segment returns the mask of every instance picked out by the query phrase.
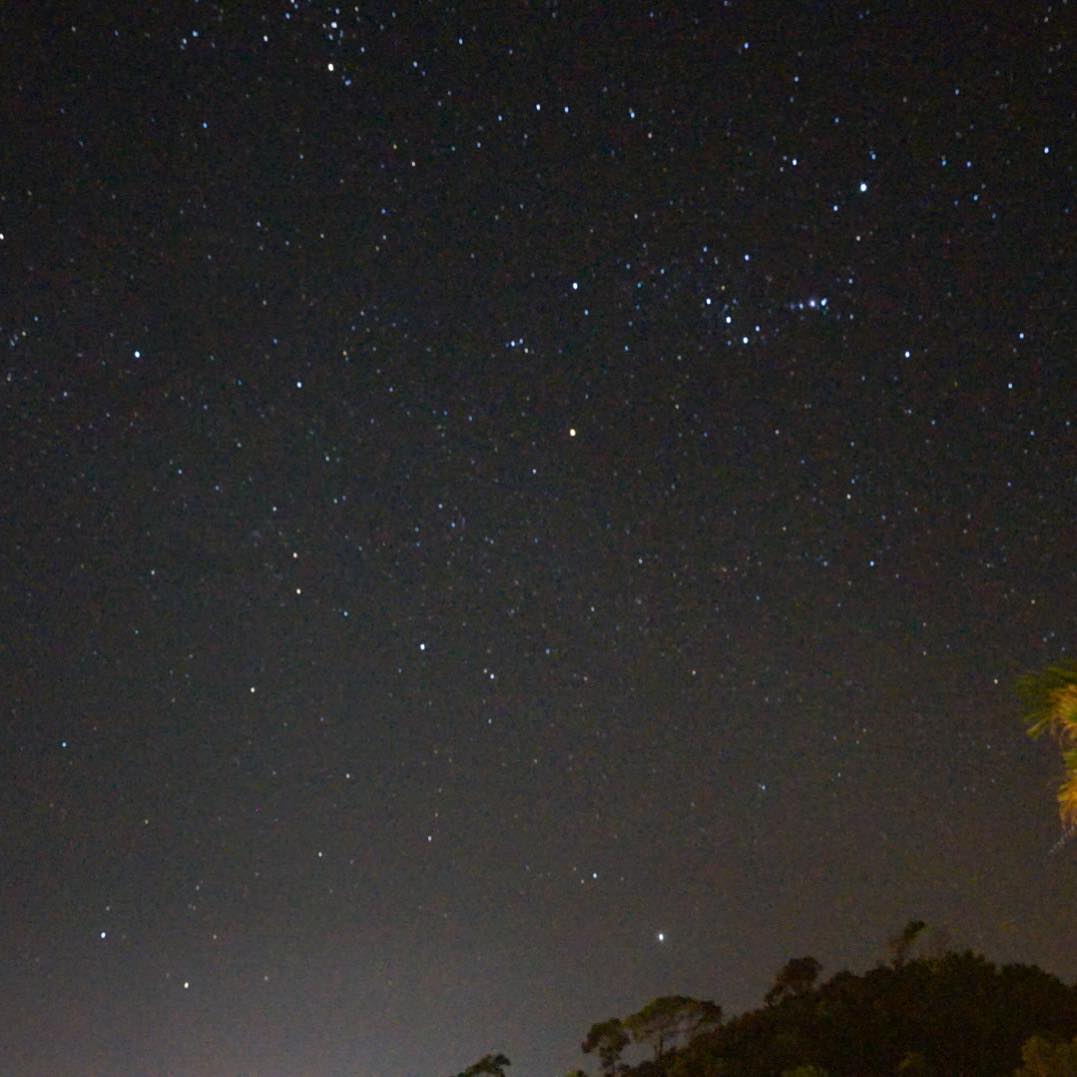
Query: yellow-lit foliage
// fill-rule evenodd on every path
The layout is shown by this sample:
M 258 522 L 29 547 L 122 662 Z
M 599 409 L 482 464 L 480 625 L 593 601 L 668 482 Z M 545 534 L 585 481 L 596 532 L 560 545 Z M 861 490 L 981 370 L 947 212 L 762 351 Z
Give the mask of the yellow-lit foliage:
M 1066 765 L 1066 776 L 1058 792 L 1058 799 L 1063 826 L 1069 829 L 1077 829 L 1077 748 L 1063 753 L 1063 757 Z
M 1026 705 L 1024 720 L 1030 737 L 1038 737 L 1048 732 L 1061 744 L 1065 774 L 1058 792 L 1059 811 L 1062 824 L 1067 832 L 1077 831 L 1077 662 L 1070 662 L 1064 665 L 1050 667 L 1039 673 L 1023 676 L 1018 683 L 1018 690 Z

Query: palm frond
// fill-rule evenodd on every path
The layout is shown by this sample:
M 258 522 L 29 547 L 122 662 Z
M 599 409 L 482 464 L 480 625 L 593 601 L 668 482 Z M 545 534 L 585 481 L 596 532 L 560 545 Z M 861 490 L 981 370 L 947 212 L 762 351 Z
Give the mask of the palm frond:
M 1058 793 L 1058 797 L 1060 817 L 1063 827 L 1069 829 L 1077 829 L 1077 772 L 1069 774 L 1060 787 Z
M 1047 668 L 1039 672 L 1024 675 L 1018 679 L 1016 687 L 1025 707 L 1024 720 L 1028 734 L 1034 738 L 1049 732 L 1065 742 L 1077 743 L 1077 663 L 1072 661 Z
M 1066 769 L 1066 775 L 1063 782 L 1058 791 L 1058 797 L 1060 816 L 1063 827 L 1070 830 L 1077 829 L 1077 748 L 1063 751 L 1063 759 Z

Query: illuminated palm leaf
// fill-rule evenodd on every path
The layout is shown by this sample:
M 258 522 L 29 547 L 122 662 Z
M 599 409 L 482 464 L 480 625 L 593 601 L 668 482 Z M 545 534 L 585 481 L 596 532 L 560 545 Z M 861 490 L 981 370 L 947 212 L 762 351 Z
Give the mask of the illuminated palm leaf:
M 1058 796 L 1060 814 L 1063 826 L 1070 830 L 1077 829 L 1077 748 L 1063 752 L 1063 758 L 1066 770 L 1066 776 L 1059 789 Z
M 1049 732 L 1064 742 L 1077 743 L 1077 662 L 1064 665 L 1050 667 L 1038 673 L 1025 675 L 1018 680 L 1017 689 L 1025 704 L 1025 720 L 1027 732 L 1034 738 Z
M 1077 832 L 1077 661 L 1051 667 L 1041 672 L 1027 675 L 1019 679 L 1017 689 L 1025 704 L 1024 720 L 1028 734 L 1034 738 L 1050 733 L 1061 744 L 1065 775 L 1058 792 L 1060 818 L 1067 835 Z

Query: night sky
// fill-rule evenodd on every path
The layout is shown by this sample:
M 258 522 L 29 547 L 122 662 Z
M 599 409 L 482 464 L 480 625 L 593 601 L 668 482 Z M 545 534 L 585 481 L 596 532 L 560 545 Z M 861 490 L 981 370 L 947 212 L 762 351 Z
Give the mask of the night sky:
M 814 954 L 829 972 L 871 965 L 910 916 L 944 927 L 956 944 L 1077 978 L 1077 852 L 1056 842 L 1057 751 L 1024 737 L 1013 678 L 1074 652 L 1076 494 L 1073 5 L 754 3 L 651 5 L 223 3 L 9 5 L 1 20 L 0 345 L 3 349 L 2 676 L 5 715 L 0 844 L 0 1070 L 6 1074 L 346 1075 L 440 1077 L 500 1049 L 520 1077 L 563 1074 L 590 1024 L 671 992 L 714 998 L 731 1014 L 756 1004 L 788 956 Z

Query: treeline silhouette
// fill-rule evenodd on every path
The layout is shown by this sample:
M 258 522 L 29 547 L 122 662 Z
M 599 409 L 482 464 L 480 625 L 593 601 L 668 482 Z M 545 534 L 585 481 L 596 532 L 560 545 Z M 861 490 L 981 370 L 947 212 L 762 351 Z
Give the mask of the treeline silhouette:
M 580 1050 L 595 1060 L 604 1077 L 950 1077 L 1077 1077 L 1077 990 L 1035 966 L 1015 964 L 998 967 L 972 950 L 957 951 L 937 942 L 930 954 L 914 956 L 926 925 L 914 919 L 890 941 L 890 960 L 860 975 L 843 970 L 820 984 L 821 964 L 811 956 L 791 959 L 779 972 L 761 1007 L 727 1020 L 716 1002 L 680 996 L 656 998 L 632 1015 L 611 1018 L 591 1025 Z M 1061 748 L 1063 776 L 1057 795 L 1062 833 L 1054 852 L 1077 836 L 1077 660 L 1070 658 L 1019 678 L 1016 687 L 1023 704 L 1022 721 L 1030 737 L 1051 736 Z M 456 1077 L 505 1077 L 510 1061 L 504 1054 L 489 1054 Z M 581 1068 L 567 1077 L 589 1077 Z
M 727 1020 L 716 1002 L 680 996 L 657 997 L 634 1014 L 597 1022 L 587 1033 L 580 1047 L 604 1077 L 1004 1077 L 1077 1077 L 1077 988 L 1033 965 L 1014 964 L 998 967 L 979 953 L 949 949 L 936 943 L 930 956 L 915 955 L 926 925 L 913 920 L 890 943 L 889 960 L 859 975 L 845 970 L 821 982 L 821 965 L 813 957 L 792 958 L 779 972 L 761 1007 Z M 457 1077 L 508 1077 L 509 1058 L 492 1053 L 464 1070 Z M 588 1077 L 581 1068 L 567 1077 Z

